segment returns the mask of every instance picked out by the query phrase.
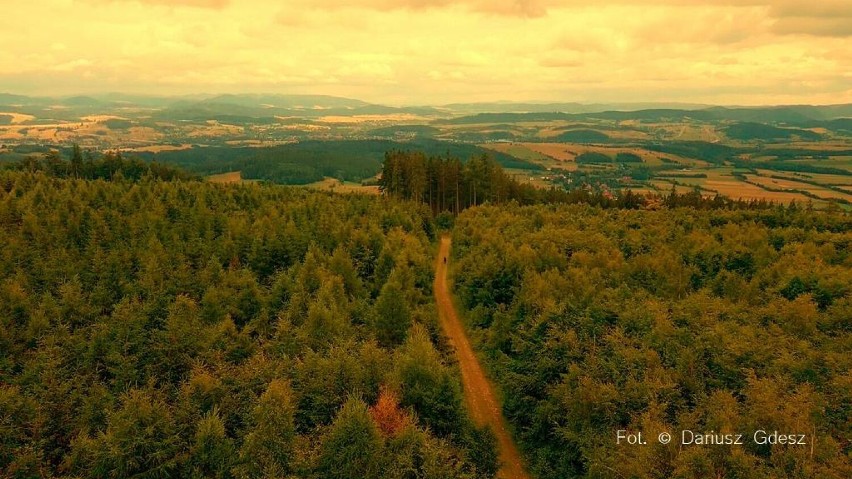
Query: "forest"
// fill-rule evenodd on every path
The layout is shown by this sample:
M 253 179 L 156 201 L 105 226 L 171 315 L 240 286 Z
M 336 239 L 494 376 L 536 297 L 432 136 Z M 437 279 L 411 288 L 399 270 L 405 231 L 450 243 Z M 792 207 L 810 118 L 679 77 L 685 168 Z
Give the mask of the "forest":
M 174 167 L 109 153 L 93 154 L 73 147 L 67 159 L 53 151 L 0 168 L 0 384 L 0 477 L 115 478 L 495 478 L 499 466 L 495 434 L 474 424 L 466 409 L 453 349 L 441 332 L 432 295 L 434 247 L 443 228 L 451 228 L 454 290 L 476 349 L 502 394 L 502 408 L 534 478 L 850 477 L 852 425 L 852 217 L 838 210 L 704 197 L 698 192 L 651 198 L 620 191 L 609 195 L 583 190 L 538 189 L 515 180 L 490 156 L 431 156 L 425 152 L 390 150 L 382 164 L 381 196 L 343 195 L 268 184 L 212 184 Z M 653 444 L 637 449 L 615 444 L 617 429 L 645 431 L 647 435 L 685 429 L 726 432 L 780 430 L 809 436 L 807 448 L 761 445 L 701 447 Z
M 165 180 L 152 175 L 115 175 L 108 181 L 35 170 L 0 171 L 0 349 L 0 477 L 184 478 L 492 478 L 497 466 L 493 434 L 472 424 L 464 410 L 457 370 L 439 333 L 431 296 L 434 223 L 427 207 L 383 197 L 347 196 L 269 185 L 218 185 L 199 181 Z
M 517 180 L 511 176 L 489 155 L 474 156 L 464 163 L 459 159 L 448 155 L 443 157 L 429 156 L 424 152 L 394 150 L 386 154 L 379 181 L 380 190 L 388 196 L 427 204 L 434 214 L 458 214 L 464 209 L 484 204 L 500 204 L 512 202 L 523 204 L 562 203 L 584 203 L 607 207 L 637 208 L 646 201 L 640 196 L 629 191 L 618 197 L 582 189 L 567 190 L 556 188 L 543 189 Z
M 380 169 L 384 153 L 402 145 L 391 140 L 365 140 L 361 141 L 307 141 L 265 148 L 243 147 L 203 147 L 154 153 L 146 152 L 137 153 L 142 159 L 176 166 L 197 174 L 205 175 L 241 170 L 243 178 L 262 180 L 280 184 L 307 184 L 321 180 L 325 177 L 337 178 L 343 181 L 361 181 L 375 176 Z M 409 147 L 428 152 L 432 155 L 449 154 L 466 159 L 486 151 L 474 145 L 442 142 L 429 139 L 421 139 L 408 143 Z M 540 169 L 540 167 L 498 152 L 493 157 L 504 166 Z
M 193 179 L 193 175 L 177 167 L 162 164 L 155 161 L 151 162 L 146 162 L 136 158 L 127 158 L 118 151 L 109 151 L 102 153 L 94 153 L 89 150 L 83 150 L 77 145 L 72 145 L 69 158 L 65 159 L 60 151 L 51 149 L 41 154 L 29 154 L 22 156 L 20 160 L 7 162 L 0 164 L 0 169 L 34 172 L 38 171 L 55 178 L 98 179 L 110 180 L 114 178 L 125 178 L 131 180 L 139 180 L 145 177 L 164 180 L 188 180 Z
M 852 219 L 848 214 L 779 207 L 756 210 L 720 208 L 668 207 L 659 211 L 603 209 L 586 205 L 506 205 L 469 208 L 457 217 L 453 234 L 454 290 L 466 313 L 470 334 L 503 394 L 503 409 L 535 476 L 541 479 L 586 478 L 843 478 L 852 477 L 852 343 Z M 653 439 L 662 431 L 697 431 L 750 434 L 760 429 L 806 434 L 807 447 L 760 444 L 697 446 L 652 442 L 642 447 L 617 446 L 615 434 L 620 429 L 642 432 Z
M 663 206 L 671 208 L 688 207 L 703 209 L 766 209 L 779 206 L 764 200 L 734 200 L 718 195 L 707 197 L 700 192 L 677 193 L 674 189 L 665 196 L 651 197 L 635 193 L 628 189 L 614 192 L 604 192 L 582 187 L 581 182 L 592 178 L 581 172 L 573 172 L 570 177 L 581 186 L 541 188 L 519 181 L 505 171 L 501 165 L 487 155 L 474 156 L 464 163 L 458 158 L 450 156 L 430 156 L 421 151 L 392 150 L 386 153 L 379 181 L 380 188 L 385 196 L 424 203 L 437 215 L 444 213 L 458 215 L 463 209 L 485 204 L 495 205 L 506 204 L 532 205 L 539 204 L 583 204 L 606 208 L 620 208 L 633 209 Z M 595 162 L 610 162 L 614 160 L 605 154 L 585 154 Z M 627 153 L 615 157 L 621 164 L 634 163 L 636 155 Z M 646 170 L 641 166 L 629 172 L 637 177 Z M 624 172 L 619 170 L 612 178 L 624 176 Z M 796 210 L 800 207 L 794 203 L 786 207 Z

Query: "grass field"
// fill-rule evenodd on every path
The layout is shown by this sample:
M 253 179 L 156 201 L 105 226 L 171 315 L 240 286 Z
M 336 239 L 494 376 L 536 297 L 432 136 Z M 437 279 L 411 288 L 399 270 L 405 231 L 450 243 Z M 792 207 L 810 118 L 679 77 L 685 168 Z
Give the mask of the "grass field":
M 672 183 L 671 181 L 659 180 L 653 180 L 648 183 L 656 193 L 665 195 L 670 193 L 673 186 L 674 186 L 678 194 L 685 194 L 694 191 L 695 186 L 690 186 Z M 702 195 L 712 195 L 712 192 L 702 190 Z
M 532 162 L 540 165 L 546 168 L 559 169 L 569 171 L 573 171 L 577 170 L 577 164 L 573 162 L 573 157 L 567 160 L 559 151 L 542 148 L 532 148 L 531 145 L 542 145 L 535 143 L 524 144 L 518 143 L 487 143 L 479 146 L 511 155 L 517 158 Z M 553 153 L 555 156 L 548 153 Z
M 303 186 L 305 187 L 325 191 L 350 194 L 355 193 L 360 194 L 379 195 L 380 191 L 378 186 L 364 186 L 359 183 L 349 182 L 343 182 L 337 179 L 327 177 L 320 181 Z
M 482 146 L 506 153 L 529 161 L 533 161 L 548 167 L 558 167 L 569 170 L 574 170 L 577 166 L 570 166 L 578 155 L 588 152 L 602 153 L 614 158 L 617 153 L 631 153 L 640 156 L 647 166 L 659 166 L 665 164 L 664 159 L 669 162 L 689 167 L 707 167 L 708 163 L 698 160 L 690 159 L 666 153 L 653 152 L 642 148 L 626 146 L 609 146 L 589 145 L 573 143 L 514 143 L 510 144 L 488 144 Z M 541 155 L 545 158 L 537 158 L 535 154 Z
M 539 171 L 531 171 L 522 169 L 504 168 L 505 173 L 521 183 L 525 183 L 530 184 L 538 188 L 549 188 L 555 185 L 547 177 L 547 173 Z
M 852 157 L 846 156 L 839 156 L 835 157 L 831 157 L 827 159 L 792 160 L 791 163 L 799 163 L 817 166 L 834 168 L 843 169 L 852 173 Z
M 11 124 L 18 124 L 34 120 L 36 117 L 32 115 L 19 113 L 9 112 L 0 112 L 0 115 L 5 115 L 11 117 Z
M 240 171 L 234 171 L 225 173 L 213 175 L 207 177 L 207 181 L 212 183 L 225 184 L 241 183 L 243 180 Z
M 757 173 L 761 176 L 772 177 L 782 177 L 786 179 L 813 181 L 824 185 L 841 186 L 852 186 L 852 176 L 835 175 L 811 173 L 788 172 L 769 170 L 757 169 Z
M 722 195 L 735 199 L 748 200 L 765 200 L 780 203 L 789 203 L 793 201 L 800 202 L 808 202 L 810 199 L 806 196 L 798 193 L 786 192 L 777 192 L 769 191 L 754 185 L 733 179 L 734 180 L 706 180 L 701 186 L 703 188 L 717 192 Z
M 490 143 L 478 145 L 481 147 L 508 154 L 516 158 L 528 161 L 537 162 L 545 162 L 549 160 L 553 160 L 553 158 L 539 152 L 534 151 L 527 147 L 516 143 Z
M 156 153 L 168 151 L 176 151 L 188 149 L 192 148 L 192 144 L 185 143 L 184 144 L 178 145 L 163 144 L 151 145 L 129 148 L 122 148 L 121 151 L 134 152 L 149 152 Z
M 676 183 L 678 193 L 690 192 L 693 188 L 697 187 L 701 189 L 703 194 L 711 196 L 717 193 L 734 199 L 751 200 L 765 200 L 779 203 L 802 202 L 812 201 L 816 206 L 827 206 L 828 202 L 805 195 L 799 192 L 807 192 L 812 195 L 825 200 L 832 199 L 839 199 L 852 200 L 849 195 L 826 188 L 792 180 L 776 179 L 765 176 L 750 174 L 745 176 L 748 182 L 743 181 L 739 177 L 734 175 L 735 169 L 730 167 L 696 170 L 707 178 L 694 178 L 672 177 L 664 179 L 655 179 L 648 183 L 662 193 L 668 193 L 671 189 L 671 184 Z
M 852 195 L 847 194 L 826 188 L 807 183 L 791 180 L 787 180 L 767 177 L 754 175 L 747 175 L 746 177 L 749 181 L 771 190 L 793 190 L 804 191 L 824 199 L 842 199 L 848 201 L 852 201 Z

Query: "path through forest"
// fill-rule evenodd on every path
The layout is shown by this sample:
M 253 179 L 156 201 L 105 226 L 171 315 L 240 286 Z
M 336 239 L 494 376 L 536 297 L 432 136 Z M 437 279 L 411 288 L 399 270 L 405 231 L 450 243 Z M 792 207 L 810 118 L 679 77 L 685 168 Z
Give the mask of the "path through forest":
M 517 448 L 508 431 L 493 389 L 475 355 L 454 307 L 447 283 L 447 264 L 450 247 L 450 238 L 444 235 L 441 239 L 436 265 L 434 291 L 438 307 L 439 317 L 442 327 L 454 348 L 460 367 L 465 398 L 474 422 L 478 425 L 490 425 L 498 440 L 499 454 L 501 465 L 498 477 L 502 479 L 527 479 L 531 478 L 525 471 Z

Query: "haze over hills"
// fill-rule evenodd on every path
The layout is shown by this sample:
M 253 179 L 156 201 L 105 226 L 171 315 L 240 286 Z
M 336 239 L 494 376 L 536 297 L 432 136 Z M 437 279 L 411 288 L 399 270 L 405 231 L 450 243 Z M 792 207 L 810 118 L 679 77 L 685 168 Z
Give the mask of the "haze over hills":
M 586 186 L 602 192 L 621 189 L 655 194 L 699 188 L 705 195 L 721 194 L 734 198 L 798 201 L 814 200 L 819 207 L 833 203 L 852 206 L 848 177 L 852 177 L 852 104 L 731 107 L 673 103 L 530 103 L 496 102 L 394 107 L 345 97 L 321 95 L 239 94 L 176 96 L 145 96 L 111 93 L 62 97 L 31 97 L 8 94 L 0 95 L 0 163 L 43 159 L 57 149 L 67 155 L 73 144 L 92 152 L 123 151 L 141 161 L 176 165 L 200 176 L 231 174 L 239 178 L 287 184 L 308 184 L 331 179 L 374 187 L 383 157 L 388 151 L 419 151 L 431 157 L 455 157 L 464 162 L 485 156 L 541 187 L 573 189 Z
M 253 117 L 291 116 L 310 117 L 337 115 L 373 115 L 404 114 L 444 118 L 476 115 L 517 114 L 567 114 L 572 115 L 595 114 L 597 118 L 617 120 L 684 117 L 707 120 L 795 122 L 852 117 L 852 104 L 824 105 L 789 105 L 750 107 L 746 106 L 721 106 L 691 103 L 664 103 L 642 102 L 631 103 L 523 102 L 504 102 L 456 103 L 440 105 L 396 106 L 377 104 L 356 99 L 325 95 L 239 94 L 163 96 L 152 96 L 112 93 L 96 95 L 76 96 L 42 97 L 0 93 L 0 111 L 36 115 L 50 111 L 73 109 L 81 114 L 104 113 L 132 110 L 136 108 L 162 110 L 164 115 L 176 119 L 198 119 L 199 115 L 233 115 Z M 456 121 L 467 123 L 498 118 L 493 115 Z M 536 117 L 509 116 L 507 121 L 528 120 L 535 121 Z

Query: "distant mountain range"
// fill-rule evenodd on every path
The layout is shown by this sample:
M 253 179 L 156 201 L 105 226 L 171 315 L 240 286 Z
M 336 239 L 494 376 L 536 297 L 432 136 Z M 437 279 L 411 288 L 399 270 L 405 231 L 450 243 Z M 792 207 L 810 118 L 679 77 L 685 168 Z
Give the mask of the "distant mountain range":
M 529 122 L 562 120 L 573 121 L 592 119 L 617 121 L 634 120 L 653 122 L 664 122 L 668 121 L 679 122 L 692 120 L 705 122 L 728 121 L 774 123 L 804 126 L 818 126 L 824 122 L 852 118 L 852 104 L 822 106 L 805 106 L 740 107 L 736 108 L 718 107 L 710 107 L 702 109 L 666 109 L 616 110 L 576 113 L 563 112 L 501 113 L 481 113 L 442 120 L 444 124 L 480 124 Z
M 738 121 L 819 126 L 820 122 L 852 117 L 852 104 L 819 106 L 801 105 L 758 107 L 723 107 L 698 104 L 664 103 L 636 103 L 604 104 L 511 102 L 461 103 L 432 106 L 408 106 L 398 107 L 375 104 L 355 99 L 321 95 L 235 94 L 218 95 L 150 96 L 109 93 L 100 95 L 59 97 L 33 97 L 4 93 L 0 93 L 0 112 L 26 113 L 60 119 L 96 113 L 106 114 L 126 112 L 133 109 L 155 110 L 154 116 L 161 119 L 180 120 L 194 120 L 224 116 L 251 118 L 295 117 L 308 118 L 335 115 L 339 116 L 408 114 L 448 123 L 463 124 L 486 123 L 513 123 L 524 121 L 575 120 L 589 118 L 606 120 L 675 121 L 693 120 L 700 121 Z

